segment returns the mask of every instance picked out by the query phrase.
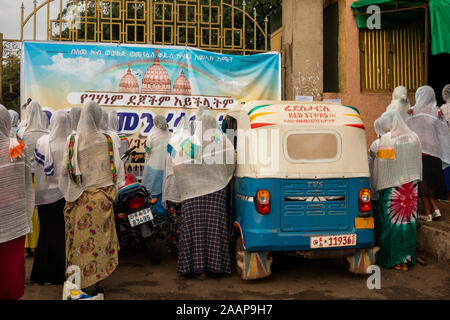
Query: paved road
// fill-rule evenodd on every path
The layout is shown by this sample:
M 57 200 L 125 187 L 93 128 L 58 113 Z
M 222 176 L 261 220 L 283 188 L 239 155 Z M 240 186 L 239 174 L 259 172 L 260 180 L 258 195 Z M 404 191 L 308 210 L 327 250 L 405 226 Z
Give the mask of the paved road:
M 270 278 L 254 281 L 243 281 L 235 274 L 226 277 L 202 280 L 178 278 L 176 271 L 177 262 L 175 257 L 167 253 L 160 265 L 153 265 L 143 252 L 135 248 L 121 251 L 119 268 L 105 281 L 105 300 L 176 299 L 264 299 L 276 300 L 281 299 L 441 299 L 450 300 L 450 269 L 448 264 L 438 263 L 427 258 L 427 266 L 415 265 L 409 272 L 381 269 L 381 290 L 369 290 L 366 285 L 366 277 L 356 276 L 348 272 L 342 260 L 307 260 L 303 258 L 283 255 L 275 257 L 272 267 L 273 274 Z M 24 299 L 61 299 L 62 286 L 45 286 L 26 284 Z M 27 278 L 31 274 L 32 258 L 27 258 Z

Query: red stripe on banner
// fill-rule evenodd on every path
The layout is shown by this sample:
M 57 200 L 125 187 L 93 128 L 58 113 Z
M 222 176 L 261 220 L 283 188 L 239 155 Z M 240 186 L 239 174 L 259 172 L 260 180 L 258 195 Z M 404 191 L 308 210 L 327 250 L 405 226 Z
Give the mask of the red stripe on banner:
M 360 124 L 346 124 L 346 126 L 348 126 L 358 128 L 365 130 L 365 129 L 364 125 Z
M 270 123 L 253 123 L 255 124 L 251 124 L 251 129 L 262 127 L 265 126 L 274 125 L 276 124 Z

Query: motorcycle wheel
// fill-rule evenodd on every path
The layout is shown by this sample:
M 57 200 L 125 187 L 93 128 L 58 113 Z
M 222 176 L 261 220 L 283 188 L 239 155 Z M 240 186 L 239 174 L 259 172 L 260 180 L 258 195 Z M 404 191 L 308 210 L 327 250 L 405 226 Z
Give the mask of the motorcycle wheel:
M 144 239 L 144 244 L 147 252 L 153 264 L 158 264 L 161 262 L 163 254 L 163 247 L 164 241 L 155 237 L 149 237 Z

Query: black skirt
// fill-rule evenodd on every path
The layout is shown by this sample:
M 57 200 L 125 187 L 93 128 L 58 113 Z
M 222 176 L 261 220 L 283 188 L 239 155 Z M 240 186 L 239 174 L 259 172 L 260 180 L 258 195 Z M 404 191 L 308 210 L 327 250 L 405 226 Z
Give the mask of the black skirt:
M 444 196 L 445 190 L 444 174 L 443 172 L 441 159 L 433 156 L 427 155 L 422 155 L 422 161 L 423 179 L 419 186 L 419 195 L 422 197 L 427 197 L 435 199 L 439 199 Z
M 38 243 L 36 248 L 34 261 L 30 281 L 42 284 L 46 283 L 55 284 L 63 284 L 66 278 L 65 273 L 65 224 L 63 211 L 65 204 L 65 198 L 51 204 L 37 205 L 40 225 L 40 230 Z

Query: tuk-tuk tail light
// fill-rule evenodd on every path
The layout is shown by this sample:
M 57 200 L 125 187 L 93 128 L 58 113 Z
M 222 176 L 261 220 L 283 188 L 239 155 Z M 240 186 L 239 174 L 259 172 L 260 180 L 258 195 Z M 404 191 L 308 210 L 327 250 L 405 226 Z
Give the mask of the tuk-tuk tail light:
M 269 213 L 271 204 L 270 197 L 270 192 L 267 190 L 260 190 L 256 192 L 255 201 L 256 208 L 257 212 L 264 215 Z
M 359 194 L 359 208 L 360 212 L 368 213 L 372 208 L 371 197 L 371 193 L 370 189 L 360 189 Z

